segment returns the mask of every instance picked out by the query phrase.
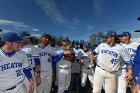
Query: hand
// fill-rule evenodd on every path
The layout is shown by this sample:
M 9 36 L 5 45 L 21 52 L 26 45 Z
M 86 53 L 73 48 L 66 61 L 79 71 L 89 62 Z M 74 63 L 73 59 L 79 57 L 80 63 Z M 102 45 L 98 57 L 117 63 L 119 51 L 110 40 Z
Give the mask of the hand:
M 132 78 L 133 71 L 130 69 L 128 69 L 128 71 L 125 78 L 126 78 L 127 82 L 128 81 L 132 80 L 133 76 Z
M 34 80 L 32 80 L 34 79 L 30 80 L 29 91 L 29 93 L 33 93 L 34 91 L 34 87 L 35 89 L 34 84 Z
M 88 57 L 89 56 L 91 60 L 96 60 L 96 58 L 92 53 L 88 53 Z
M 40 73 L 37 73 L 36 76 L 36 84 L 38 87 L 41 83 L 41 80 Z

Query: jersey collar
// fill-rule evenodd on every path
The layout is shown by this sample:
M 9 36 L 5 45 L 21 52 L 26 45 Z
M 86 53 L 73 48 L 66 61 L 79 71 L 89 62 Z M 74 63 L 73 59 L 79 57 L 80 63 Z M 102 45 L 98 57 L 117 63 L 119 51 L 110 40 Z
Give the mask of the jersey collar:
M 15 55 L 16 52 L 14 51 L 6 53 L 7 52 L 4 52 L 1 48 L 2 53 L 6 56 L 10 58 Z

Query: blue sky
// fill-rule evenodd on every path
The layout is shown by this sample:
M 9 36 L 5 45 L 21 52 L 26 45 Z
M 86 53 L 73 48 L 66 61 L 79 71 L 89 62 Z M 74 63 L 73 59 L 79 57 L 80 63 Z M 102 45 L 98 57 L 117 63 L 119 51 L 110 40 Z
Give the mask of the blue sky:
M 61 35 L 62 36 L 68 36 L 72 40 L 88 39 L 89 35 L 100 32 L 105 32 L 109 30 L 114 30 L 118 33 L 125 31 L 127 31 L 131 32 L 133 37 L 139 37 L 140 35 L 140 34 L 132 32 L 135 30 L 140 29 L 140 21 L 135 20 L 140 16 L 140 10 L 139 3 L 140 5 L 140 0 L 0 0 L 0 28 L 4 30 L 5 32 L 8 31 L 13 31 L 17 32 L 24 31 L 24 30 L 28 31 L 32 34 L 41 34 L 42 32 L 46 32 L 57 36 Z

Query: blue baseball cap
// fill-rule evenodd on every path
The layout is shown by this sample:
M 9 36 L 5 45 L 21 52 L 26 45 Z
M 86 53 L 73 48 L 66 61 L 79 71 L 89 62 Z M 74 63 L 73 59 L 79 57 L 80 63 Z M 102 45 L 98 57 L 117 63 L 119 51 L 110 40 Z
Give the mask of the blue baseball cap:
M 23 42 L 22 38 L 16 33 L 14 32 L 5 32 L 7 33 L 3 33 L 1 36 L 1 41 L 4 42 Z
M 79 44 L 79 41 L 77 40 L 75 40 L 71 43 L 75 44 Z
M 23 31 L 19 33 L 22 38 L 30 38 L 31 37 L 29 32 L 27 31 Z
M 85 47 L 89 47 L 89 43 L 88 42 L 84 42 L 83 45 Z
M 80 40 L 80 44 L 83 44 L 84 42 L 84 40 Z
M 44 32 L 43 34 L 42 32 L 42 37 L 47 36 L 51 37 L 49 36 L 52 36 L 48 33 Z
M 118 36 L 127 36 L 131 37 L 131 33 L 129 32 L 121 32 L 123 33 Z
M 103 37 L 105 38 L 110 37 L 117 37 L 117 33 L 114 31 L 108 31 L 108 33 L 107 31 Z
M 55 36 L 51 36 L 51 41 L 55 41 Z
M 61 41 L 69 41 L 69 38 L 67 37 L 63 37 L 62 36 Z

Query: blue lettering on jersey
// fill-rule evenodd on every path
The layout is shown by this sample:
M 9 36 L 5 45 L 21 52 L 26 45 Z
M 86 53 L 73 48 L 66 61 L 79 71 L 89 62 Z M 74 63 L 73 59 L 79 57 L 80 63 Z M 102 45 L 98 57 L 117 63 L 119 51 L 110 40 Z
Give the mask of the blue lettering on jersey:
M 32 55 L 30 54 L 26 54 L 28 58 L 32 58 Z
M 102 50 L 101 53 L 106 53 L 112 55 L 117 58 L 118 54 L 113 51 L 106 50 Z
M 1 71 L 7 70 L 11 68 L 23 67 L 22 66 L 23 63 L 17 62 L 12 62 L 14 63 L 9 63 L 1 65 L 0 68 Z
M 30 54 L 25 54 L 27 55 L 29 64 L 32 64 L 32 55 Z
M 136 50 L 131 48 L 127 48 L 127 50 L 131 52 L 136 53 Z

